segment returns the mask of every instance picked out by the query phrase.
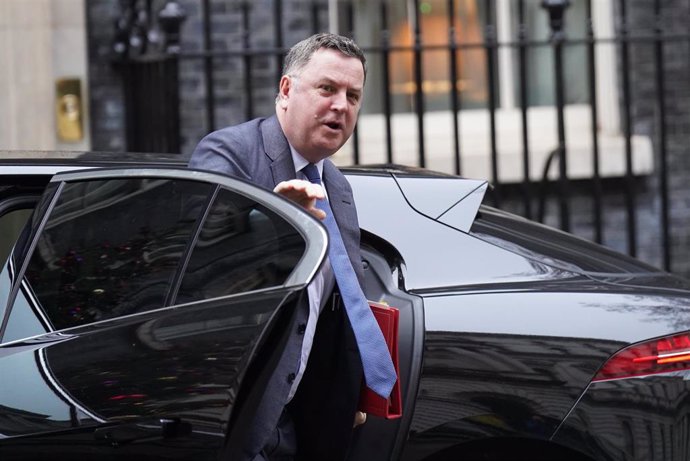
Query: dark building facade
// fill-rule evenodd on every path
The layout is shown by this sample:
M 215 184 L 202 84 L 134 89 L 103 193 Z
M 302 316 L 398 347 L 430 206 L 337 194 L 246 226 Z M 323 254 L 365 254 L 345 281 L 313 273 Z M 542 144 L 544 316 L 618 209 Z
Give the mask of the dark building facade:
M 143 96 L 131 97 L 131 73 L 124 64 L 137 59 L 174 61 L 175 72 L 165 71 L 153 90 L 173 80 L 179 102 L 173 114 L 177 121 L 175 152 L 188 156 L 202 136 L 214 129 L 271 114 L 284 52 L 290 46 L 315 31 L 335 30 L 354 37 L 365 50 L 369 64 L 366 98 L 356 136 L 336 157 L 338 163 L 401 163 L 489 179 L 495 187 L 490 203 L 605 245 L 681 275 L 690 276 L 690 216 L 688 176 L 690 37 L 687 33 L 688 3 L 680 0 L 552 1 L 552 9 L 545 9 L 538 0 L 490 1 L 477 0 L 383 1 L 238 0 L 121 1 L 95 0 L 87 2 L 92 143 L 94 150 L 137 150 L 127 115 L 138 111 L 136 103 L 152 106 Z M 184 14 L 172 54 L 166 52 L 166 19 L 178 11 Z M 145 53 L 135 38 L 149 45 Z

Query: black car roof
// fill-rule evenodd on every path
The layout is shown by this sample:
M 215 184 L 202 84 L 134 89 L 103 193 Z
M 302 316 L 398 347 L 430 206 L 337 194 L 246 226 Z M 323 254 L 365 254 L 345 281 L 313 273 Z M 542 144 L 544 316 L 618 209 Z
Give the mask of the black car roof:
M 16 165 L 28 164 L 35 165 L 52 165 L 117 166 L 153 165 L 168 166 L 186 166 L 189 160 L 189 156 L 184 154 L 129 152 L 89 152 L 65 151 L 14 150 L 0 150 L 0 163 Z M 457 176 L 417 167 L 393 164 L 373 164 L 369 165 L 362 165 L 339 167 L 344 174 L 385 175 L 392 175 L 408 177 L 436 177 L 449 178 Z
M 47 151 L 31 150 L 14 151 L 8 150 L 0 150 L 0 160 L 3 164 L 20 165 L 24 164 L 29 165 L 90 165 L 108 166 L 113 165 L 141 165 L 184 166 L 189 162 L 187 156 L 179 154 L 104 152 Z
M 459 178 L 453 175 L 417 167 L 394 164 L 372 164 L 370 165 L 363 165 L 340 167 L 339 168 L 344 174 L 351 175 L 361 174 L 370 175 L 394 175 L 400 177 L 430 177 L 453 178 Z

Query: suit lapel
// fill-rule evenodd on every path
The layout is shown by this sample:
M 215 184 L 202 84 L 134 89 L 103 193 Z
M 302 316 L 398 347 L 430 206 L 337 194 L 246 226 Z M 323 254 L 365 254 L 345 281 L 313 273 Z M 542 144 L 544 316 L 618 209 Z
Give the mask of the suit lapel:
M 286 181 L 292 179 L 296 179 L 296 175 L 292 158 L 288 149 L 287 155 L 284 155 L 278 158 L 276 161 L 271 164 L 271 169 L 273 177 L 274 182 L 274 186 L 283 181 Z
M 330 205 L 337 223 L 341 226 L 343 224 L 343 220 L 347 218 L 351 210 L 354 211 L 352 195 L 348 193 L 349 189 L 348 185 L 342 183 L 347 180 L 340 174 L 334 164 L 328 159 L 324 160 L 323 174 Z
M 266 119 L 261 126 L 264 147 L 266 154 L 271 161 L 270 166 L 274 186 L 281 182 L 296 178 L 295 168 L 289 145 L 276 117 L 272 116 Z M 355 214 L 353 200 L 349 185 L 330 160 L 326 159 L 324 163 L 323 174 L 330 204 L 337 223 L 341 226 Z
M 265 151 L 271 162 L 270 167 L 274 182 L 274 186 L 281 182 L 296 178 L 295 168 L 293 163 L 289 145 L 281 128 L 276 116 L 273 116 L 266 119 L 261 127 Z

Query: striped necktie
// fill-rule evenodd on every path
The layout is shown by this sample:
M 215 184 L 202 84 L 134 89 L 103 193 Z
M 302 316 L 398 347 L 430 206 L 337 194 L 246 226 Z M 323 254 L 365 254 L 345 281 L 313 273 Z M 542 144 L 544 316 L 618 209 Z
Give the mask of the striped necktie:
M 330 236 L 328 255 L 345 308 L 357 342 L 362 363 L 364 376 L 367 387 L 384 398 L 388 398 L 397 377 L 386 342 L 362 290 L 348 255 L 337 224 L 327 200 L 318 200 L 316 206 L 327 214 L 323 222 Z M 321 178 L 315 165 L 310 163 L 301 170 L 310 182 L 321 185 Z

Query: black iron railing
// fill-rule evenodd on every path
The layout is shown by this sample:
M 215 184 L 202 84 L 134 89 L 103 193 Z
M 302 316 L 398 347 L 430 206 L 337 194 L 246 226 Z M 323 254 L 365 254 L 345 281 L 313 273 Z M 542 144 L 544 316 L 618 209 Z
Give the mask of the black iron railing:
M 417 166 L 428 165 L 428 142 L 425 121 L 428 96 L 425 92 L 424 58 L 431 53 L 445 52 L 448 60 L 448 106 L 452 121 L 447 134 L 452 140 L 451 153 L 453 173 L 462 174 L 467 152 L 462 139 L 460 114 L 467 108 L 459 82 L 464 71 L 462 55 L 479 50 L 484 53 L 487 122 L 489 135 L 489 177 L 494 187 L 492 195 L 495 205 L 502 206 L 507 201 L 520 204 L 518 211 L 530 218 L 544 219 L 546 193 L 556 202 L 558 224 L 566 231 L 572 230 L 572 181 L 568 175 L 569 141 L 566 137 L 566 91 L 570 78 L 586 79 L 591 131 L 580 135 L 591 137 L 592 160 L 589 181 L 592 237 L 597 242 L 606 242 L 605 178 L 602 174 L 602 149 L 599 143 L 601 115 L 598 111 L 597 85 L 597 46 L 616 46 L 616 73 L 620 86 L 621 131 L 624 142 L 624 165 L 623 182 L 627 253 L 638 255 L 638 195 L 639 177 L 635 170 L 633 144 L 635 117 L 633 111 L 636 95 L 631 76 L 635 70 L 630 58 L 632 46 L 652 45 L 653 49 L 655 124 L 658 128 L 654 133 L 655 176 L 660 200 L 660 245 L 663 249 L 660 265 L 668 270 L 672 268 L 668 169 L 669 155 L 666 121 L 665 45 L 669 43 L 690 43 L 690 34 L 668 33 L 663 26 L 664 2 L 654 0 L 652 12 L 656 20 L 652 33 L 633 33 L 629 20 L 631 4 L 628 0 L 610 0 L 616 12 L 614 36 L 596 38 L 593 19 L 593 2 L 602 0 L 585 0 L 584 35 L 575 39 L 565 34 L 571 0 L 542 0 L 541 10 L 549 25 L 549 36 L 542 39 L 529 38 L 525 0 L 513 1 L 514 36 L 509 40 L 498 40 L 496 0 L 476 0 L 483 10 L 482 35 L 478 41 L 461 41 L 455 23 L 458 2 L 447 0 L 447 44 L 425 44 L 420 0 L 413 0 L 410 13 L 410 45 L 394 44 L 390 18 L 391 0 L 377 0 L 379 39 L 363 48 L 368 56 L 377 58 L 380 66 L 380 106 L 378 110 L 384 119 L 385 160 L 390 163 L 396 162 L 394 122 L 393 59 L 402 54 L 411 55 L 411 104 L 417 135 Z M 274 0 L 271 12 L 256 8 L 252 2 L 231 0 L 143 1 L 122 2 L 127 8 L 127 28 L 120 28 L 119 34 L 128 40 L 117 60 L 123 68 L 128 119 L 128 147 L 132 150 L 180 150 L 180 115 L 177 64 L 182 61 L 198 62 L 204 89 L 205 131 L 191 136 L 193 143 L 206 133 L 218 128 L 218 83 L 214 71 L 221 62 L 236 62 L 243 95 L 237 96 L 242 106 L 232 108 L 246 119 L 265 113 L 266 101 L 258 101 L 254 96 L 266 83 L 257 78 L 256 61 L 267 57 L 275 73 L 274 87 L 280 78 L 284 54 L 291 43 L 285 42 L 287 32 L 283 19 L 287 9 L 299 4 L 307 5 L 309 12 L 302 36 L 328 29 L 328 2 Z M 543 167 L 542 183 L 531 174 L 534 161 L 530 146 L 530 51 L 545 47 L 552 49 L 554 88 L 553 102 L 557 123 L 557 142 Z M 520 114 L 521 180 L 508 184 L 501 182 L 501 158 L 498 140 L 499 84 L 498 53 L 509 48 L 515 57 L 517 108 Z M 157 59 L 132 53 L 131 37 L 153 22 L 139 21 L 136 11 L 147 10 L 150 19 L 156 3 L 173 12 L 171 4 L 196 6 L 202 37 L 196 40 L 183 29 L 181 38 L 182 48 L 163 48 Z M 236 13 L 241 29 L 237 46 L 215 49 L 213 43 L 215 28 L 212 14 L 213 6 L 221 4 Z M 357 40 L 357 10 L 359 3 L 339 1 L 339 29 Z M 570 47 L 582 47 L 586 50 L 582 76 L 565 75 L 564 53 Z M 272 23 L 271 46 L 256 47 L 251 24 L 256 15 Z M 363 157 L 360 135 L 356 129 L 352 145 L 352 163 L 359 163 Z M 198 51 L 185 50 L 185 44 L 195 40 L 202 46 Z M 169 25 L 167 34 L 173 37 L 169 43 L 176 43 L 174 25 Z M 549 168 L 558 166 L 555 180 L 550 179 Z M 519 191 L 517 197 L 509 191 Z
M 120 18 L 116 19 L 114 40 L 112 45 L 114 66 L 122 75 L 126 136 L 126 143 L 129 149 L 142 152 L 180 152 L 179 90 L 179 77 L 177 57 L 180 51 L 179 37 L 180 27 L 185 17 L 184 12 L 176 2 L 167 2 L 164 7 L 154 14 L 152 0 L 141 2 L 135 0 L 121 1 L 122 10 Z

